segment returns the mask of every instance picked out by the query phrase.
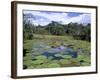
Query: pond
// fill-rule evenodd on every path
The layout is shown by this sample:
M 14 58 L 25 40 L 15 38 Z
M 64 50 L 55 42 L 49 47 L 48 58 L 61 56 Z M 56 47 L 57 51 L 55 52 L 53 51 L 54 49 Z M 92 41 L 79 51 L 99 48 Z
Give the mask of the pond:
M 90 66 L 91 62 L 91 55 L 90 55 L 91 53 L 82 48 L 77 48 L 75 51 L 74 47 L 76 46 L 72 45 L 62 44 L 57 45 L 43 42 L 35 42 L 37 43 L 32 43 L 32 47 L 29 49 L 25 49 L 22 51 L 26 54 L 22 55 L 24 56 L 24 64 L 23 68 L 26 69 L 26 68 L 30 69 L 37 68 L 49 68 L 64 67 L 73 67 L 77 66 L 75 67 L 80 66 Z
M 84 51 L 81 49 L 76 50 L 78 51 L 73 50 L 73 48 L 62 45 L 55 47 L 49 46 L 45 44 L 41 43 L 38 44 L 33 46 L 32 53 L 32 58 L 34 61 L 35 59 L 36 61 L 35 56 L 40 55 L 46 56 L 47 60 L 49 57 L 52 57 L 52 60 L 57 60 L 64 59 L 66 55 L 70 56 L 72 58 L 77 58 L 77 56 L 79 51 Z

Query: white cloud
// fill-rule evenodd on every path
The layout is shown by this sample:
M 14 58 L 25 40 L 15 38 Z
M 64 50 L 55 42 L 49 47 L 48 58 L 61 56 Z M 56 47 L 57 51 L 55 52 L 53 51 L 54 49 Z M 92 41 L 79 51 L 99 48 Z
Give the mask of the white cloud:
M 49 11 L 49 13 L 38 11 L 24 11 L 25 14 L 27 14 L 31 13 L 32 15 L 36 15 L 44 17 L 48 19 L 49 21 L 42 19 L 34 21 L 37 23 L 35 24 L 46 25 L 48 24 L 52 21 L 56 21 L 64 23 L 62 24 L 67 24 L 71 22 L 76 23 L 74 22 L 81 23 L 90 23 L 91 21 L 91 15 L 89 14 L 85 14 L 85 13 L 78 16 L 70 17 L 69 18 L 68 13 L 62 12 L 63 13 L 58 12 L 54 12 L 50 13 Z
M 67 24 L 71 22 L 76 23 L 74 22 L 81 23 L 90 23 L 91 22 L 91 18 L 90 14 L 83 14 L 75 17 L 69 18 L 71 19 L 65 19 L 67 20 L 62 22 L 65 24 Z

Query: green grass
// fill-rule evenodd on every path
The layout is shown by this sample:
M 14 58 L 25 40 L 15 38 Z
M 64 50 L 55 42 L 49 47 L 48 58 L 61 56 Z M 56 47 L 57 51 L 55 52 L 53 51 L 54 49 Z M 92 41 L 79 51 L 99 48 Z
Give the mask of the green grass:
M 48 45 L 48 46 L 47 46 L 43 49 L 48 50 L 49 48 L 49 46 L 51 46 L 55 47 L 59 46 L 63 44 L 63 45 L 67 46 L 71 45 L 71 46 L 74 50 L 78 50 L 76 49 L 81 48 L 85 50 L 84 54 L 88 54 L 91 50 L 90 45 L 91 47 L 90 42 L 81 40 L 75 40 L 73 37 L 69 36 L 63 36 L 47 35 L 40 35 L 34 34 L 34 38 L 32 40 L 28 40 L 24 41 L 24 49 L 27 49 L 26 56 L 25 55 L 23 61 L 24 65 L 25 65 L 29 68 L 27 69 L 39 68 L 43 68 L 58 67 L 65 67 L 80 66 L 89 66 L 90 64 L 90 56 L 87 57 L 87 55 L 82 55 L 80 52 L 77 59 L 71 59 L 71 57 L 69 56 L 63 56 L 62 54 L 58 55 L 55 56 L 62 56 L 65 58 L 59 61 L 55 60 L 52 60 L 52 57 L 49 57 L 48 59 L 44 56 L 43 56 L 39 54 L 41 53 L 37 52 L 36 51 L 40 51 L 38 50 L 35 49 L 36 46 L 41 44 Z M 32 52 L 33 54 L 32 49 L 34 48 L 34 50 L 36 50 L 35 52 L 35 54 L 33 55 L 37 56 L 36 59 L 38 60 L 33 61 L 32 58 Z M 82 59 L 86 62 L 79 64 L 79 61 L 82 60 Z M 40 52 L 41 51 L 42 51 L 41 49 Z

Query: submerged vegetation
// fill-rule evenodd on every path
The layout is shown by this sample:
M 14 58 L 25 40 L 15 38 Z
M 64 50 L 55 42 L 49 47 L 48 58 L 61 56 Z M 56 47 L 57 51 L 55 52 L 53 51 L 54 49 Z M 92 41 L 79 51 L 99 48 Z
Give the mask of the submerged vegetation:
M 71 23 L 64 25 L 58 22 L 55 22 L 53 21 L 47 25 L 44 26 L 31 24 L 31 22 L 25 19 L 24 18 L 23 25 L 23 58 L 23 68 L 26 69 L 43 68 L 48 68 L 65 67 L 73 67 L 86 66 L 90 66 L 91 64 L 91 47 L 90 49 L 91 43 L 90 45 L 91 40 L 90 33 L 91 35 L 90 26 L 92 25 L 88 24 L 84 24 L 86 25 L 75 23 Z

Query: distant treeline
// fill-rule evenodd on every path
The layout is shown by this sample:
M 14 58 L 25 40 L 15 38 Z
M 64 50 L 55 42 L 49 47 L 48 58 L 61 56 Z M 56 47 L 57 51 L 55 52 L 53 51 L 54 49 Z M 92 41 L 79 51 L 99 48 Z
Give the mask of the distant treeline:
M 67 25 L 62 24 L 59 22 L 52 21 L 52 22 L 45 26 L 38 25 L 38 26 L 31 24 L 31 22 L 29 21 L 24 20 L 23 23 L 23 36 L 24 40 L 27 39 L 33 39 L 34 38 L 34 34 L 49 35 L 59 35 L 57 36 L 63 35 L 68 36 L 66 35 L 73 36 L 74 39 L 83 40 L 90 41 L 91 39 L 91 24 L 86 24 L 82 25 L 84 24 L 73 23 L 65 24 Z

